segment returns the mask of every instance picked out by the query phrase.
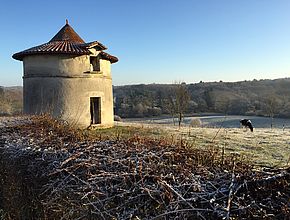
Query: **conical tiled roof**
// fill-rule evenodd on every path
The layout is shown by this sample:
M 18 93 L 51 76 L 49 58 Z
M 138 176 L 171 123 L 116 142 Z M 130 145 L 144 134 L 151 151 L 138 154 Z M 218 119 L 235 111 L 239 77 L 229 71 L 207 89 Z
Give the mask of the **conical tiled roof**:
M 68 23 L 66 19 L 66 24 L 52 39 L 48 42 L 61 41 L 68 41 L 74 43 L 85 43 L 83 39 L 78 35 Z
M 24 57 L 29 55 L 46 54 L 58 54 L 77 55 L 81 55 L 90 54 L 89 48 L 96 47 L 100 50 L 104 50 L 107 49 L 105 46 L 97 41 L 86 43 L 73 29 L 66 20 L 66 25 L 47 43 L 34 47 L 28 49 L 15 54 L 12 56 L 14 59 L 22 61 Z M 109 54 L 102 52 L 104 54 L 101 54 L 102 58 L 108 60 L 112 63 L 118 62 L 118 58 Z

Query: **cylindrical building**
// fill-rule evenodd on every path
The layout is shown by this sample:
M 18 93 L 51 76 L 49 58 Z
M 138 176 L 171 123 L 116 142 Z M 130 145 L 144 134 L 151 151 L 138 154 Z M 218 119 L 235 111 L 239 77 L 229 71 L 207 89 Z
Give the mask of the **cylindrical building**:
M 66 21 L 66 24 L 49 42 L 20 52 L 13 55 L 13 58 L 23 62 L 24 75 L 23 76 L 23 91 L 24 105 L 23 110 L 25 114 L 50 114 L 52 117 L 64 120 L 73 125 L 83 128 L 91 126 L 109 127 L 113 126 L 113 99 L 112 88 L 111 63 L 117 62 L 118 58 L 102 51 L 108 49 L 97 41 L 85 43 Z

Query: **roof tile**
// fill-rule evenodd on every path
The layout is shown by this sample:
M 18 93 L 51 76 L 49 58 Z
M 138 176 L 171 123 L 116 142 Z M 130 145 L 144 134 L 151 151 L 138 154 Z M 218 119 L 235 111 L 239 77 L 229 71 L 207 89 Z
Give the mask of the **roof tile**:
M 14 59 L 22 61 L 24 57 L 29 55 L 46 54 L 60 54 L 79 55 L 83 55 L 90 54 L 89 48 L 96 47 L 100 50 L 108 49 L 104 45 L 97 41 L 86 43 L 84 41 L 73 29 L 67 22 L 65 26 L 47 43 L 16 53 L 12 56 Z M 108 60 L 112 63 L 118 62 L 118 58 L 102 51 L 100 52 L 102 58 Z

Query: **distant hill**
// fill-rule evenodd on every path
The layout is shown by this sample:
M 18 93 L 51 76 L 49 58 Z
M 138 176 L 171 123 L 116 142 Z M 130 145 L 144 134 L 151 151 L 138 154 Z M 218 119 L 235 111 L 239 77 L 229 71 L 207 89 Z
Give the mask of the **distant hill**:
M 206 112 L 213 112 L 218 113 L 269 116 L 270 115 L 282 117 L 290 117 L 290 78 L 282 78 L 284 79 L 266 80 L 260 80 L 233 82 L 211 82 L 205 83 L 203 82 L 191 84 L 184 84 L 190 95 L 189 107 L 186 112 L 188 114 Z M 166 101 L 174 92 L 174 84 L 142 84 L 138 85 L 114 86 L 115 109 L 115 113 L 123 117 L 139 117 L 159 115 L 169 113 L 168 105 L 166 107 Z
M 266 80 L 259 80 L 232 82 L 202 82 L 191 84 L 184 84 L 189 93 L 190 97 L 189 105 L 186 111 L 187 114 L 211 112 L 217 113 L 230 114 L 255 115 L 261 116 L 290 117 L 290 78 L 282 78 L 284 79 Z M 168 97 L 172 96 L 174 92 L 175 84 L 140 84 L 136 85 L 114 86 L 114 109 L 116 114 L 122 117 L 146 117 L 157 116 L 165 114 L 169 114 L 170 110 L 168 106 Z M 18 87 L 0 87 L 0 115 L 12 115 L 22 113 L 22 87 Z

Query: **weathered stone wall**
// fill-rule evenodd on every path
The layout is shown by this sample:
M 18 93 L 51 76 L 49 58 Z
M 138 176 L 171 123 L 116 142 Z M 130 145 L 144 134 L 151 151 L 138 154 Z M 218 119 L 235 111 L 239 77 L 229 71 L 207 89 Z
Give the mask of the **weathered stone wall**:
M 91 122 L 90 107 L 90 97 L 101 97 L 101 124 L 98 126 L 109 127 L 113 126 L 113 101 L 111 71 L 110 62 L 106 60 L 100 60 L 100 72 L 90 72 L 90 59 L 87 55 L 76 57 L 71 56 L 41 55 L 35 56 L 28 56 L 23 59 L 24 71 L 23 84 L 24 106 L 24 113 L 29 114 L 37 114 L 48 113 L 57 118 L 65 120 L 72 124 L 82 128 L 89 127 Z
M 88 55 L 79 56 L 65 55 L 33 55 L 24 57 L 23 61 L 24 71 L 24 76 L 33 76 L 37 75 L 48 76 L 46 75 L 53 76 L 74 76 L 82 74 L 90 71 L 90 61 Z
M 102 60 L 101 58 L 100 63 L 100 69 L 104 75 L 104 76 L 111 77 L 111 65 L 110 61 L 106 60 Z

